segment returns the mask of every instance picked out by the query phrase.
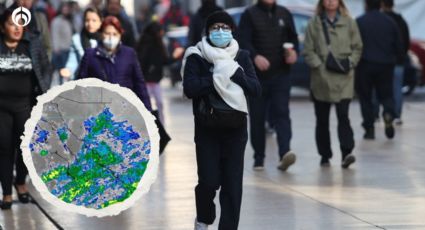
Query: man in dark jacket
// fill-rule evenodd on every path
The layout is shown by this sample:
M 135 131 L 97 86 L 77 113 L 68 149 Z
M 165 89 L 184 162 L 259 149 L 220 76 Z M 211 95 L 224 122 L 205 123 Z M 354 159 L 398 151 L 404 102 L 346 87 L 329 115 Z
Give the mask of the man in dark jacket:
M 213 12 L 222 10 L 222 8 L 216 5 L 216 1 L 214 0 L 202 0 L 202 4 L 201 6 L 193 17 L 191 18 L 189 26 L 188 43 L 187 47 L 196 45 L 202 39 L 202 35 L 207 17 Z
M 393 19 L 396 23 L 399 29 L 401 37 L 403 56 L 397 65 L 395 69 L 394 76 L 394 89 L 395 111 L 395 124 L 402 124 L 401 116 L 402 112 L 403 98 L 403 93 L 402 91 L 404 79 L 404 69 L 405 63 L 409 62 L 408 56 L 408 52 L 410 47 L 410 35 L 409 28 L 407 23 L 402 16 L 402 15 L 397 13 L 393 11 L 394 4 L 394 0 L 383 0 L 382 9 L 385 13 L 387 15 Z
M 402 46 L 397 25 L 393 20 L 380 11 L 381 4 L 381 0 L 366 0 L 366 13 L 357 19 L 357 21 L 363 42 L 364 47 L 361 60 L 356 70 L 356 90 L 360 100 L 363 119 L 363 125 L 365 132 L 364 139 L 375 139 L 374 122 L 374 109 L 372 99 L 372 93 L 375 89 L 379 100 L 382 104 L 384 109 L 385 134 L 390 139 L 394 138 L 395 131 L 393 126 L 393 122 L 395 114 L 394 108 L 393 89 L 393 78 L 394 68 L 402 53 Z
M 265 130 L 266 110 L 270 110 L 273 125 L 277 133 L 277 139 L 279 147 L 279 156 L 281 160 L 278 168 L 284 171 L 296 161 L 295 155 L 291 152 L 290 143 L 292 135 L 289 111 L 290 85 L 290 65 L 294 63 L 297 59 L 298 39 L 291 13 L 285 8 L 276 4 L 276 0 L 260 0 L 257 4 L 249 8 L 242 14 L 239 29 L 239 40 L 241 47 L 250 51 L 250 55 L 256 67 L 257 74 L 263 89 L 262 97 L 250 99 L 251 121 L 251 141 L 254 151 L 254 170 L 263 170 L 265 154 Z M 283 47 L 284 43 L 291 43 L 295 49 L 289 49 L 285 51 Z
M 107 0 L 105 10 L 106 10 L 104 15 L 105 17 L 110 16 L 114 16 L 118 18 L 125 32 L 124 33 L 122 39 L 122 43 L 127 46 L 134 48 L 136 43 L 135 38 L 135 33 L 131 22 L 123 16 L 121 12 L 122 8 L 121 4 L 121 0 Z

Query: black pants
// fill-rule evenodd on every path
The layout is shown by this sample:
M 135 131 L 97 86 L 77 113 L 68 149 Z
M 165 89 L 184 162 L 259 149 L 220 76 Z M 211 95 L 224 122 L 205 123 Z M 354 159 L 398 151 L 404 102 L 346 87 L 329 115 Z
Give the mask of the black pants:
M 324 158 L 330 159 L 333 155 L 331 147 L 331 143 L 329 127 L 330 110 L 332 103 L 324 102 L 313 99 L 314 103 L 315 112 L 316 118 L 316 142 L 319 154 Z M 351 153 L 354 148 L 354 136 L 352 128 L 350 123 L 349 116 L 349 109 L 350 101 L 351 100 L 347 99 L 335 104 L 337 117 L 338 121 L 338 135 L 340 143 L 340 147 L 343 158 L 347 155 Z
M 266 140 L 265 131 L 265 123 L 268 119 L 276 131 L 280 158 L 290 150 L 290 143 L 292 136 L 290 113 L 289 109 L 290 89 L 290 75 L 283 75 L 281 76 L 276 76 L 270 79 L 259 80 L 262 86 L 262 91 L 263 93 L 261 97 L 254 98 L 250 98 L 249 104 L 250 106 L 250 127 L 251 143 L 254 150 L 255 151 L 254 156 L 255 159 L 265 159 L 265 153 Z
M 374 115 L 373 92 L 375 90 L 379 102 L 383 105 L 384 111 L 384 117 L 386 116 L 393 120 L 395 113 L 395 103 L 393 97 L 393 76 L 395 65 L 374 63 L 363 61 L 361 61 L 356 70 L 355 87 L 360 100 L 362 116 L 363 116 L 363 127 L 366 129 L 373 129 L 374 127 L 375 116 Z
M 243 170 L 244 168 L 244 154 L 247 141 L 247 127 L 245 126 L 237 129 L 219 130 L 208 129 L 195 123 L 195 135 L 196 151 L 198 171 L 198 184 L 195 189 L 197 216 L 198 221 L 209 225 L 213 223 L 216 217 L 216 213 L 214 199 L 217 190 L 221 187 L 220 194 L 221 215 L 219 225 L 219 230 L 236 230 L 238 227 L 242 197 Z
M 3 195 L 12 195 L 13 171 L 16 161 L 16 178 L 15 183 L 21 185 L 25 184 L 25 180 L 28 173 L 27 169 L 23 161 L 22 154 L 20 147 L 21 142 L 20 137 L 23 135 L 25 123 L 30 116 L 31 110 L 31 100 L 28 98 L 7 98 L 1 95 L 0 102 L 0 180 L 2 187 Z

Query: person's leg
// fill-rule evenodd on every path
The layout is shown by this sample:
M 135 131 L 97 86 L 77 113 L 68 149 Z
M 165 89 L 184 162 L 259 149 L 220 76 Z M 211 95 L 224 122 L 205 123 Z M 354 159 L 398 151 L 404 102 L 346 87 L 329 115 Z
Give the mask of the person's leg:
M 276 76 L 273 80 L 270 90 L 271 110 L 274 125 L 276 130 L 277 136 L 278 147 L 279 147 L 278 153 L 281 160 L 285 154 L 291 150 L 290 143 L 292 136 L 291 122 L 290 115 L 289 105 L 290 93 L 291 86 L 290 85 L 290 75 L 284 75 L 282 76 Z
M 13 175 L 14 158 L 13 139 L 13 119 L 12 115 L 8 112 L 0 109 L 0 180 L 2 188 L 3 196 L 4 197 L 9 195 L 11 200 L 12 191 Z
M 254 152 L 254 157 L 255 161 L 259 161 L 263 162 L 265 155 L 265 150 L 266 146 L 265 145 L 266 141 L 265 132 L 265 124 L 266 116 L 268 87 L 267 84 L 262 84 L 263 93 L 260 97 L 254 98 L 253 97 L 249 98 L 249 105 L 250 127 L 250 136 L 251 142 Z
M 338 135 L 340 143 L 340 147 L 343 158 L 348 155 L 352 153 L 353 150 L 355 145 L 354 138 L 354 134 L 350 123 L 349 114 L 349 109 L 351 100 L 347 99 L 345 99 L 336 104 L 336 112 L 338 120 Z
M 222 185 L 220 193 L 221 216 L 220 217 L 219 230 L 237 230 L 239 221 L 242 198 L 243 171 L 244 167 L 244 154 L 247 141 L 247 135 L 246 126 L 238 129 L 231 131 L 222 138 L 222 153 L 221 177 Z
M 374 109 L 374 116 L 376 121 L 379 120 L 380 116 L 380 103 L 377 97 L 376 90 L 373 90 L 372 95 L 372 101 Z
M 397 65 L 394 72 L 394 91 L 395 111 L 395 118 L 397 119 L 401 119 L 402 110 L 403 100 L 403 92 L 404 72 L 404 67 L 401 65 Z
M 31 112 L 31 108 L 29 104 L 28 104 L 27 108 L 23 108 L 22 111 L 19 111 L 14 114 L 14 144 L 16 151 L 17 149 L 16 168 L 16 178 L 15 182 L 18 187 L 19 192 L 20 194 L 28 192 L 26 187 L 25 185 L 26 177 L 28 174 L 27 168 L 23 161 L 21 147 L 20 149 L 21 141 L 20 137 L 23 135 L 26 121 L 29 119 Z
M 209 225 L 213 223 L 216 217 L 216 211 L 214 201 L 216 193 L 220 186 L 220 143 L 218 139 L 218 135 L 208 129 L 206 129 L 195 124 L 195 134 L 196 152 L 198 172 L 198 183 L 195 189 L 195 193 L 197 217 L 196 216 L 197 221 Z
M 313 99 L 316 118 L 316 142 L 318 150 L 319 155 L 321 156 L 323 160 L 327 160 L 332 158 L 332 154 L 330 134 L 329 127 L 329 120 L 331 105 L 331 103 L 323 102 Z
M 363 120 L 362 126 L 366 131 L 367 135 L 369 131 L 373 132 L 374 128 L 374 122 L 375 118 L 372 100 L 373 84 L 374 73 L 372 64 L 367 63 L 363 62 L 360 62 L 356 70 L 355 83 L 356 91 L 359 98 Z M 374 134 L 371 138 L 372 139 L 374 138 Z
M 150 96 L 155 99 L 155 103 L 161 123 L 164 125 L 164 120 L 163 107 L 162 90 L 159 83 L 149 83 L 150 87 Z
M 379 72 L 376 76 L 376 81 L 375 86 L 377 90 L 378 99 L 382 104 L 384 108 L 383 115 L 384 120 L 385 124 L 385 133 L 387 137 L 391 139 L 394 137 L 395 131 L 393 126 L 393 122 L 395 115 L 395 108 L 393 92 L 394 92 L 394 82 L 393 78 L 394 70 L 394 65 L 380 65 L 379 68 Z

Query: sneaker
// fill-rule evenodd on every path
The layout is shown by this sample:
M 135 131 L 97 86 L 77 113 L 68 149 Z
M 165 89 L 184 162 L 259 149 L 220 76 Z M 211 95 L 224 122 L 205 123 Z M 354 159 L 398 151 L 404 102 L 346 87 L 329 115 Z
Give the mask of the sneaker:
M 366 129 L 364 136 L 363 136 L 365 140 L 374 140 L 375 138 L 375 133 L 374 128 L 368 128 L 370 129 Z
M 395 135 L 395 130 L 393 124 L 393 122 L 391 116 L 387 115 L 384 116 L 385 130 L 385 135 L 386 135 L 388 139 L 393 139 Z
M 208 230 L 208 225 L 201 222 L 198 222 L 196 218 L 195 221 L 194 230 Z
M 254 162 L 253 170 L 256 171 L 263 171 L 264 169 L 264 159 L 256 159 Z
M 284 171 L 285 171 L 292 165 L 296 162 L 296 155 L 294 153 L 290 152 L 287 152 L 282 158 L 282 159 L 279 164 L 278 169 Z
M 320 166 L 323 167 L 328 167 L 332 166 L 330 164 L 329 158 L 322 157 L 320 162 Z
M 355 155 L 350 154 L 346 156 L 345 156 L 342 162 L 342 168 L 346 169 L 357 160 L 356 159 L 354 156 Z

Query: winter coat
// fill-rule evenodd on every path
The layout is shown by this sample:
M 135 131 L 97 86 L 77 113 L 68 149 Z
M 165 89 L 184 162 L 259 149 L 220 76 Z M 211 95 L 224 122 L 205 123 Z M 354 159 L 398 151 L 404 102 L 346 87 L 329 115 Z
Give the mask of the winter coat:
M 306 31 L 303 54 L 306 62 L 311 68 L 311 81 L 310 85 L 313 96 L 317 100 L 327 102 L 336 103 L 344 99 L 351 99 L 354 95 L 354 68 L 358 63 L 360 59 L 362 51 L 362 42 L 359 30 L 356 21 L 348 16 L 341 15 L 334 27 L 328 24 L 328 28 L 331 44 L 331 50 L 337 59 L 349 58 L 352 69 L 347 75 L 328 71 L 325 66 L 326 59 L 328 55 L 328 50 L 323 29 L 321 16 L 314 16 L 309 23 Z
M 148 110 L 152 110 L 149 96 L 146 87 L 143 75 L 134 49 L 127 46 L 121 45 L 118 47 L 116 52 L 113 56 L 108 55 L 104 48 L 100 45 L 99 47 L 87 49 L 82 59 L 77 76 L 77 79 L 94 77 L 115 84 L 119 84 L 120 86 L 129 88 L 138 96 Z

